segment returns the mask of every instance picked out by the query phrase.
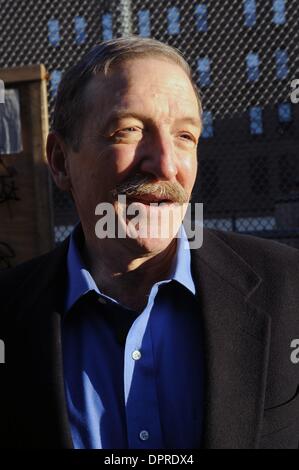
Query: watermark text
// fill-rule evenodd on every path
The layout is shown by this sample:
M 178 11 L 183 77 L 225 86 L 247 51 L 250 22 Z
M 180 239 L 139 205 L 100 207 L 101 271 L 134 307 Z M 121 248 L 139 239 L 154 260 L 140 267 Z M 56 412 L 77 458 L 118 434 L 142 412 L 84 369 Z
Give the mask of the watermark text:
M 293 339 L 291 342 L 290 346 L 293 351 L 291 352 L 290 359 L 293 364 L 298 364 L 299 362 L 299 339 Z
M 6 363 L 5 362 L 5 346 L 4 341 L 0 339 L 0 364 Z
M 0 79 L 0 104 L 5 102 L 5 88 L 4 81 Z
M 126 238 L 137 239 L 171 239 L 175 237 L 180 238 L 182 235 L 181 224 L 183 224 L 188 241 L 185 241 L 185 248 L 196 249 L 202 247 L 203 237 L 203 203 L 185 203 L 181 204 L 177 203 L 157 203 L 143 204 L 139 202 L 134 202 L 127 204 L 127 199 L 125 195 L 119 195 L 115 204 L 104 202 L 97 205 L 95 209 L 95 215 L 100 217 L 95 226 L 95 233 L 98 239 L 112 238 L 122 239 Z

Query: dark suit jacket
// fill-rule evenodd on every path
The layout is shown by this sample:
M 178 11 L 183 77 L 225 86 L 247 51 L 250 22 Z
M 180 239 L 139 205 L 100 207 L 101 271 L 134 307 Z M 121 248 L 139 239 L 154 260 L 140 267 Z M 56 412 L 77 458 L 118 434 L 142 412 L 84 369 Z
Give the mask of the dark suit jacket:
M 196 287 L 204 333 L 205 391 L 203 448 L 299 448 L 299 365 L 291 362 L 291 340 L 299 338 L 299 251 L 277 243 L 251 237 L 205 230 L 203 248 L 191 251 L 192 271 Z M 73 448 L 64 393 L 61 342 L 61 315 L 66 286 L 66 266 L 67 240 L 54 251 L 0 275 L 0 338 L 5 341 L 6 363 L 0 365 L 0 448 Z

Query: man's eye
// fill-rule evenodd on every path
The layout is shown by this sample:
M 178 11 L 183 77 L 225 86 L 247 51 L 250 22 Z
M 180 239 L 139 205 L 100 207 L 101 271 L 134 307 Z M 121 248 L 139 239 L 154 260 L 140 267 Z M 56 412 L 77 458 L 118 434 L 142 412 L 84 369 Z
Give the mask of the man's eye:
M 140 128 L 134 127 L 126 127 L 128 128 L 121 129 L 118 131 L 116 132 L 119 133 L 123 133 L 121 132 L 127 133 L 125 132 L 129 133 L 134 132 L 139 132 L 140 130 Z
M 184 133 L 180 133 L 179 136 L 181 139 L 196 143 L 196 138 L 192 135 L 188 133 L 182 132 Z
M 124 142 L 132 143 L 140 141 L 142 138 L 143 133 L 142 132 L 142 128 L 135 126 L 130 126 L 128 127 L 119 129 L 115 131 L 111 137 L 110 137 L 112 141 L 117 142 Z
M 181 137 L 186 139 L 189 140 L 191 139 L 191 136 L 188 134 L 183 133 L 182 135 L 181 133 Z
M 125 128 L 120 131 L 128 132 L 132 132 L 138 130 L 134 127 L 127 127 L 129 128 Z
M 117 139 L 122 138 L 138 137 L 142 131 L 140 128 L 132 126 L 129 127 L 121 129 L 118 129 L 113 135 L 113 137 Z

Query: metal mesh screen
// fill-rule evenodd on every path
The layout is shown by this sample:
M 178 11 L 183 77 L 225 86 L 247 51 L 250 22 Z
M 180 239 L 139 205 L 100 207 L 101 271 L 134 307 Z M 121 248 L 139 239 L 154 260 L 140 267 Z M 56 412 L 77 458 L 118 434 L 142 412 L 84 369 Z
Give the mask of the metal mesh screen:
M 50 112 L 62 72 L 98 41 L 130 33 L 154 37 L 181 49 L 190 64 L 202 94 L 204 109 L 204 131 L 199 147 L 199 171 L 193 200 L 204 201 L 205 226 L 228 230 L 251 232 L 296 244 L 299 228 L 299 218 L 297 214 L 299 178 L 298 148 L 299 132 L 299 108 L 290 101 L 290 81 L 298 77 L 298 30 L 299 0 L 131 0 L 108 1 L 90 0 L 0 0 L 0 67 L 44 62 L 50 74 L 49 91 Z M 53 199 L 55 210 L 55 240 L 61 240 L 68 234 L 77 218 L 71 201 L 54 188 Z

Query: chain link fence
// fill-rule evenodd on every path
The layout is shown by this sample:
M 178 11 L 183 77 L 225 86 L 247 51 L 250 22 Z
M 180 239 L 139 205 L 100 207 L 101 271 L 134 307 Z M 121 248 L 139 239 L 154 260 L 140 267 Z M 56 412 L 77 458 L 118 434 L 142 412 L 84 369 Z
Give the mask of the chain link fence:
M 195 201 L 204 202 L 205 225 L 213 228 L 254 233 L 265 237 L 276 238 L 299 247 L 299 172 L 298 146 L 299 136 L 299 105 L 292 104 L 290 99 L 291 81 L 299 77 L 298 58 L 298 36 L 299 0 L 125 0 L 111 1 L 89 0 L 0 0 L 0 67 L 44 63 L 50 73 L 49 90 L 50 115 L 61 74 L 98 41 L 128 34 L 135 34 L 157 38 L 181 50 L 190 64 L 202 94 L 204 110 L 204 131 L 199 147 L 199 171 L 193 197 Z M 76 221 L 76 214 L 70 198 L 53 188 L 53 202 L 55 211 L 55 238 L 59 242 L 69 233 Z

